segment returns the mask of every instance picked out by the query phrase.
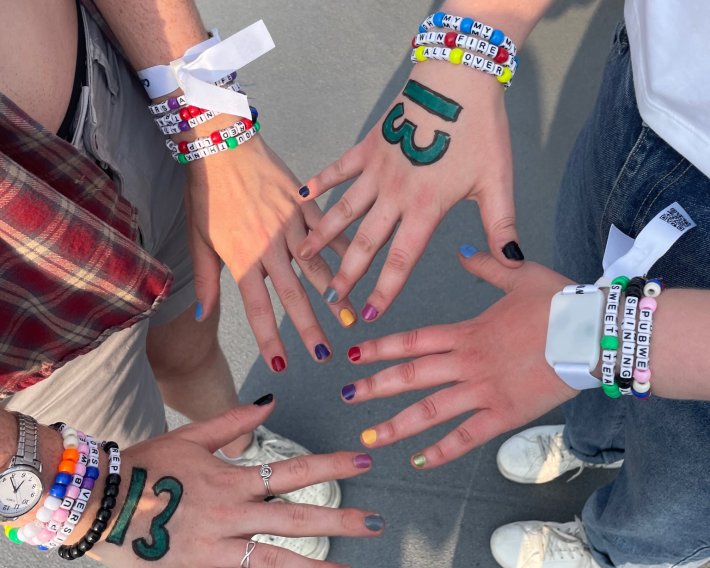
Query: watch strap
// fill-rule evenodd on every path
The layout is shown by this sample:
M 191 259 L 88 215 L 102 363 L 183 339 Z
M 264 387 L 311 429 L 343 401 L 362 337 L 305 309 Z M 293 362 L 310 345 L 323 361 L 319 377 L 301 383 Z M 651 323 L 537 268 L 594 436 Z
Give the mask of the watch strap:
M 38 426 L 35 419 L 20 413 L 16 413 L 18 424 L 18 445 L 16 455 L 12 457 L 11 466 L 23 465 L 32 467 L 41 472 L 41 463 L 37 460 L 38 448 Z
M 590 374 L 588 366 L 584 364 L 575 364 L 559 363 L 554 365 L 554 369 L 558 376 L 567 384 L 574 389 L 579 390 L 585 390 L 594 388 L 598 388 L 602 386 L 602 382 Z

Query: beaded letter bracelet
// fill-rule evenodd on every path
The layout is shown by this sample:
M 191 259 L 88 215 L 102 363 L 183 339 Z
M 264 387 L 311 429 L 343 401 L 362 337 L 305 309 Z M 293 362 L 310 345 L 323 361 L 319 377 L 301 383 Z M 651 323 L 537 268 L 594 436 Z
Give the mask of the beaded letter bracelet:
M 633 374 L 634 380 L 632 388 L 632 392 L 635 397 L 639 399 L 647 399 L 650 395 L 650 386 L 651 372 L 649 366 L 649 353 L 653 314 L 657 308 L 657 302 L 653 297 L 646 295 L 639 303 L 639 317 L 637 337 L 636 366 Z M 650 293 L 655 293 L 656 289 L 652 288 Z M 644 287 L 644 291 L 648 288 L 648 284 Z
M 226 150 L 235 148 L 240 145 L 250 140 L 260 129 L 260 124 L 257 122 L 253 124 L 252 128 L 236 136 L 229 137 L 215 144 L 210 137 L 199 139 L 204 142 L 207 138 L 212 142 L 210 145 L 188 153 L 179 152 L 173 154 L 174 159 L 179 162 L 185 164 Z
M 494 62 L 509 68 L 514 71 L 517 66 L 517 59 L 513 56 L 504 48 L 496 46 L 482 39 L 452 32 L 445 33 L 441 32 L 431 32 L 420 34 L 414 37 L 411 44 L 415 48 L 429 44 L 433 44 L 445 47 L 465 49 L 492 58 Z
M 465 66 L 481 70 L 496 77 L 499 82 L 501 82 L 506 89 L 511 84 L 511 80 L 513 75 L 511 70 L 481 56 L 469 52 L 465 52 L 459 48 L 452 49 L 448 48 L 421 46 L 412 51 L 411 59 L 414 63 L 425 61 L 430 58 L 440 60 L 447 60 L 457 65 L 462 64 Z
M 517 50 L 512 41 L 501 31 L 469 18 L 465 18 L 449 15 L 443 12 L 438 12 L 425 19 L 420 26 L 420 33 L 424 33 L 433 27 L 446 28 L 481 37 L 489 41 L 494 45 L 498 46 L 502 45 L 513 56 L 517 55 Z
M 615 370 L 617 358 L 617 351 L 619 343 L 618 334 L 619 329 L 617 323 L 618 311 L 623 289 L 622 284 L 611 284 L 607 301 L 604 318 L 604 336 L 601 341 L 602 353 L 602 386 L 605 393 L 612 398 L 618 398 L 621 394 L 618 387 L 615 382 Z
M 191 107 L 182 108 L 180 112 L 185 111 L 187 118 L 180 121 L 176 124 L 172 124 L 159 127 L 163 134 L 168 135 L 175 134 L 188 131 L 192 128 L 213 118 L 220 114 L 220 112 L 203 110 L 193 106 L 192 108 L 199 110 L 193 117 L 188 109 Z M 225 88 L 241 93 L 239 84 L 237 83 Z M 179 118 L 183 118 L 182 114 Z

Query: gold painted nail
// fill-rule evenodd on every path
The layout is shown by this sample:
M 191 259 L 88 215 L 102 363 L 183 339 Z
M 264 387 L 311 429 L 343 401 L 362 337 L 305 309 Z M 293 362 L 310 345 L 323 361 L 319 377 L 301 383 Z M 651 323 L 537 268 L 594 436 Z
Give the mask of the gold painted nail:
M 344 308 L 340 313 L 340 317 L 342 322 L 347 326 L 351 325 L 355 322 L 355 318 L 351 311 L 346 308 Z
M 297 252 L 298 256 L 301 258 L 305 259 L 309 257 L 311 253 L 312 249 L 308 243 L 304 243 L 298 247 Z
M 427 463 L 427 459 L 426 458 L 423 454 L 419 453 L 420 454 L 416 454 L 413 458 L 413 461 L 416 467 L 421 468 L 425 467 Z
M 377 432 L 373 429 L 367 429 L 362 434 L 362 439 L 366 445 L 371 445 L 375 443 L 377 439 Z

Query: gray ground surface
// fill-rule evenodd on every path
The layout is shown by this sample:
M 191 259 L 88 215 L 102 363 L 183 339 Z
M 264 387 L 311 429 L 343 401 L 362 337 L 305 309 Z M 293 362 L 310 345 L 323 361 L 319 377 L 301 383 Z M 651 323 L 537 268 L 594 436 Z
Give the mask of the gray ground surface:
M 278 48 L 240 72 L 240 80 L 261 113 L 264 137 L 302 180 L 306 180 L 366 135 L 404 84 L 411 68 L 408 45 L 421 19 L 434 10 L 430 0 L 345 1 L 198 0 L 207 27 L 218 26 L 224 38 L 261 18 L 267 23 Z M 320 366 L 306 353 L 293 326 L 279 307 L 280 329 L 290 357 L 290 370 L 279 378 L 270 372 L 260 357 L 246 320 L 236 285 L 226 272 L 223 277 L 223 320 L 219 334 L 245 402 L 271 391 L 277 395 L 280 404 L 267 425 L 318 452 L 362 449 L 357 438 L 362 430 L 391 416 L 422 396 L 414 395 L 349 407 L 339 400 L 339 388 L 371 371 L 349 365 L 345 356 L 348 346 L 364 339 L 433 324 L 458 321 L 478 315 L 499 297 L 499 291 L 463 271 L 456 258 L 458 245 L 469 242 L 485 249 L 486 241 L 475 204 L 459 204 L 440 226 L 404 292 L 381 322 L 342 330 L 313 291 L 310 295 L 336 353 L 331 362 Z M 416 568 L 496 567 L 487 545 L 491 532 L 501 524 L 521 519 L 571 520 L 593 489 L 614 474 L 591 471 L 568 485 L 563 479 L 544 486 L 521 486 L 504 480 L 497 472 L 494 455 L 505 437 L 493 441 L 454 463 L 429 473 L 412 470 L 408 456 L 444 435 L 452 426 L 446 425 L 394 446 L 373 452 L 376 468 L 366 476 L 342 483 L 345 504 L 379 511 L 389 522 L 385 535 L 376 541 L 333 539 L 330 560 L 357 567 Z M 519 233 L 526 257 L 550 266 L 552 222 L 557 186 L 570 148 L 593 103 L 615 22 L 622 18 L 621 0 L 562 1 L 537 28 L 520 55 L 522 65 L 513 88 L 506 95 L 512 131 Z M 0 539 L 0 565 L 4 567 L 65 566 L 57 557 L 45 561 L 28 547 L 20 547 Z M 351 295 L 355 307 L 360 307 L 374 285 L 385 255 L 379 254 L 372 269 Z M 538 422 L 555 424 L 563 419 L 559 409 Z M 322 207 L 333 203 L 343 188 L 321 198 Z M 73 566 L 97 565 L 85 559 Z M 172 425 L 182 421 L 172 412 Z

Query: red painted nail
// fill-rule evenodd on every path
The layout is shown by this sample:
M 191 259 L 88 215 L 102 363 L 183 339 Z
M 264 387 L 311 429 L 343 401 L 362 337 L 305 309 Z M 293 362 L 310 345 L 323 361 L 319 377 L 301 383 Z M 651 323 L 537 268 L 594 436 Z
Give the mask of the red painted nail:
M 279 356 L 275 356 L 272 360 L 272 368 L 278 373 L 282 372 L 285 368 L 285 362 L 283 358 Z
M 358 361 L 361 357 L 361 350 L 358 346 L 354 346 L 349 349 L 348 353 L 348 357 L 352 362 Z

